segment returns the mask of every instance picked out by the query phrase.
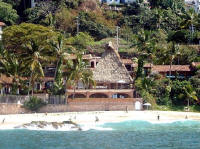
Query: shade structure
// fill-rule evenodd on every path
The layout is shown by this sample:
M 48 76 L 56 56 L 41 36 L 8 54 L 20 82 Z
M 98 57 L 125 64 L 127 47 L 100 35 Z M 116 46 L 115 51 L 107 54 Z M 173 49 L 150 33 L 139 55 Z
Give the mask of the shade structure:
M 149 103 L 146 103 L 142 105 L 146 106 L 151 106 L 151 104 Z
M 123 80 L 119 80 L 118 83 L 127 83 Z
M 151 105 L 150 103 L 146 103 L 144 104 L 143 105 L 143 106 L 147 106 L 147 111 Z

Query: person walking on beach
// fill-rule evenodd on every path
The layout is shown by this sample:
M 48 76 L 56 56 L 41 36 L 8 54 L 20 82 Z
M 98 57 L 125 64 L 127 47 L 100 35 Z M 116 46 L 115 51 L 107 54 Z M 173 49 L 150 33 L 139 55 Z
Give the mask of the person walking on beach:
M 2 123 L 3 125 L 5 121 L 5 117 L 2 121 Z
M 128 113 L 128 106 L 126 106 L 126 113 Z
M 160 115 L 158 114 L 157 119 L 159 122 L 160 119 Z
M 95 122 L 98 122 L 99 120 L 99 119 L 96 115 L 95 117 Z

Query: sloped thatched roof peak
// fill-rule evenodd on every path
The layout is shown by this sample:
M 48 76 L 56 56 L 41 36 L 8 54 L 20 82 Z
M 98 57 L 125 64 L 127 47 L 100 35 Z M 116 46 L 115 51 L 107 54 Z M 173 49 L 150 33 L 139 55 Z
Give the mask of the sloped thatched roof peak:
M 122 62 L 120 58 L 120 56 L 116 49 L 114 47 L 112 43 L 113 42 L 109 42 L 105 47 L 106 49 L 104 53 L 103 52 L 102 57 L 101 59 L 97 65 L 97 67 L 93 70 L 93 74 L 94 80 L 98 81 L 96 82 L 114 83 L 131 83 L 133 80 L 130 75 L 125 66 Z
M 107 47 L 108 47 L 114 50 L 115 49 L 112 42 L 110 40 L 108 44 L 107 43 Z

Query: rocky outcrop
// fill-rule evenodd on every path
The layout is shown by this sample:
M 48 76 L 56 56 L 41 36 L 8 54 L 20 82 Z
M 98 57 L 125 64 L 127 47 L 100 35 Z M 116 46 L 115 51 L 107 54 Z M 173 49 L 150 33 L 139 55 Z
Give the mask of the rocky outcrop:
M 30 123 L 24 124 L 20 126 L 15 127 L 15 128 L 26 129 L 40 129 L 38 130 L 44 129 L 44 130 L 48 129 L 52 129 L 59 130 L 60 129 L 68 131 L 71 130 L 77 130 L 81 131 L 82 130 L 80 126 L 77 124 L 71 121 L 55 122 L 38 121 L 37 121 L 33 121 Z

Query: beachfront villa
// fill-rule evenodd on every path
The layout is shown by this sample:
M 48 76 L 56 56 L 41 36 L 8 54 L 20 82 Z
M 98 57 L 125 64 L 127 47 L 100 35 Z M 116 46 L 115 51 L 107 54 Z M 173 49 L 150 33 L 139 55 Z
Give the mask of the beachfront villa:
M 111 42 L 106 46 L 106 51 L 102 54 L 101 60 L 96 57 L 94 59 L 90 60 L 91 66 L 93 73 L 93 78 L 96 82 L 96 86 L 90 86 L 90 88 L 89 89 L 85 89 L 84 85 L 81 84 L 81 81 L 77 87 L 75 95 L 76 98 L 133 98 L 133 91 L 134 93 L 133 84 L 133 79 L 130 75 L 122 61 L 121 62 L 120 56 L 116 49 L 113 46 Z M 74 91 L 74 90 L 69 88 L 67 91 L 70 98 L 72 98 Z
M 93 78 L 96 82 L 96 86 L 90 86 L 86 88 L 80 81 L 76 87 L 75 98 L 135 98 L 139 96 L 135 91 L 133 81 L 136 75 L 137 68 L 137 64 L 130 59 L 121 59 L 119 54 L 113 46 L 111 42 L 105 47 L 105 52 L 100 56 L 94 55 L 96 54 L 91 54 L 83 55 L 83 60 L 90 62 L 85 69 L 91 69 L 93 72 Z M 187 79 L 194 75 L 195 70 L 198 65 L 200 65 L 198 62 L 194 62 L 190 65 L 162 65 L 144 64 L 144 72 L 147 76 L 151 73 L 156 73 L 168 78 L 173 79 L 177 78 L 180 79 Z M 43 68 L 45 76 L 40 81 L 35 83 L 35 87 L 36 93 L 47 93 L 47 90 L 51 88 L 53 84 L 55 71 L 55 65 L 48 65 Z M 1 75 L 0 79 L 0 83 L 2 87 L 0 91 L 0 94 L 9 94 L 11 90 L 13 79 L 12 77 L 8 77 L 5 75 Z M 67 89 L 68 97 L 72 99 L 74 92 L 73 87 L 70 87 Z M 24 91 L 19 88 L 18 94 L 20 94 Z M 73 55 L 69 58 L 74 59 L 77 58 Z M 25 81 L 28 83 L 28 79 L 22 79 Z

